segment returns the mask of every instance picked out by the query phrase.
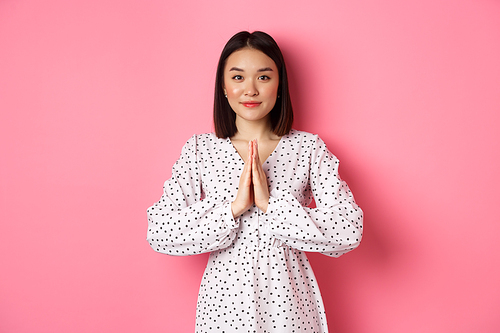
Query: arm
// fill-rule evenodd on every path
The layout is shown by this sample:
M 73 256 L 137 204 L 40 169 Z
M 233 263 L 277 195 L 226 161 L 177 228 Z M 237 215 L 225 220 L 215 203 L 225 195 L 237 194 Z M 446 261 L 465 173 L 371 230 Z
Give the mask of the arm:
M 147 239 L 152 248 L 158 252 L 173 255 L 191 255 L 209 252 L 227 247 L 232 243 L 239 225 L 239 219 L 234 219 L 231 212 L 231 203 L 227 201 L 221 201 L 215 198 L 202 198 L 201 174 L 197 162 L 197 139 L 194 135 L 184 146 L 180 157 L 172 168 L 172 177 L 164 183 L 164 192 L 160 200 L 147 210 L 148 218 L 148 226 Z
M 266 214 L 270 230 L 275 237 L 291 247 L 304 251 L 317 252 L 332 256 L 337 257 L 357 247 L 362 239 L 362 222 L 363 218 L 362 211 L 356 204 L 352 195 L 346 183 L 340 179 L 338 172 L 339 163 L 336 157 L 330 153 L 321 139 L 317 138 L 311 157 L 309 181 L 316 203 L 316 208 L 303 207 L 297 199 L 287 190 L 273 190 L 270 195 L 268 210 Z

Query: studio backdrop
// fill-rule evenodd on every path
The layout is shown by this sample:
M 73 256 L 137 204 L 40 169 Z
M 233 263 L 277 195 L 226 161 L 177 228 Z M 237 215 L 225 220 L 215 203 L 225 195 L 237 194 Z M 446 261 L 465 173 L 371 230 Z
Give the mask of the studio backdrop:
M 340 174 L 348 183 L 365 214 L 364 238 L 359 248 L 337 259 L 311 253 L 309 257 L 323 296 L 331 331 L 341 333 L 441 333 L 498 332 L 500 328 L 500 255 L 498 206 L 500 182 L 500 1 L 490 0 L 265 1 L 89 0 L 63 1 L 1 0 L 0 13 L 0 333 L 63 332 L 194 332 L 197 292 L 208 256 L 172 257 L 156 253 L 148 246 L 146 209 L 157 200 L 185 141 L 194 134 L 212 131 L 212 109 L 216 63 L 226 41 L 239 30 L 262 30 L 272 35 L 282 48 L 288 67 L 296 129 L 319 134 L 340 161 Z

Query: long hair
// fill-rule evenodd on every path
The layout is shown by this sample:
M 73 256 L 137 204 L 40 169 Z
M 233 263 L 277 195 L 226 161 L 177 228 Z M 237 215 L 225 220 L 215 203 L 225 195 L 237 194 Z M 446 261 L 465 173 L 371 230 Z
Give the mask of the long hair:
M 213 114 L 215 133 L 217 137 L 222 138 L 231 137 L 236 134 L 237 128 L 235 123 L 236 115 L 230 106 L 224 94 L 223 88 L 224 76 L 224 70 L 227 58 L 235 51 L 245 48 L 251 48 L 261 51 L 274 61 L 278 69 L 279 78 L 278 97 L 275 105 L 270 112 L 270 118 L 272 131 L 278 136 L 282 136 L 289 133 L 291 129 L 293 121 L 293 111 L 289 92 L 288 81 L 285 62 L 283 56 L 279 47 L 273 38 L 266 33 L 259 31 L 251 33 L 247 31 L 241 31 L 233 36 L 226 44 L 221 54 L 218 64 L 215 83 L 214 110 Z

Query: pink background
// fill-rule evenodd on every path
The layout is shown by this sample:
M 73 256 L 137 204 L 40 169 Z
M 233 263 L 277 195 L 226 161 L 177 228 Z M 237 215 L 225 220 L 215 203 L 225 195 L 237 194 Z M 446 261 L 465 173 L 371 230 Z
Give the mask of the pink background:
M 295 128 L 319 134 L 341 161 L 341 172 L 365 212 L 365 237 L 359 249 L 336 260 L 317 254 L 309 255 L 322 291 L 332 333 L 500 332 L 500 221 L 498 213 L 500 180 L 500 2 L 495 0 L 249 1 L 120 1 L 116 0 L 44 1 L 2 0 L 0 4 L 0 129 L 1 176 L 0 197 L 0 332 L 193 332 L 197 291 L 207 256 L 171 257 L 153 252 L 146 241 L 146 208 L 160 198 L 163 183 L 184 142 L 193 134 L 212 130 L 211 119 L 214 75 L 219 54 L 229 37 L 241 30 L 267 30 L 278 41 L 287 59 L 296 118 Z

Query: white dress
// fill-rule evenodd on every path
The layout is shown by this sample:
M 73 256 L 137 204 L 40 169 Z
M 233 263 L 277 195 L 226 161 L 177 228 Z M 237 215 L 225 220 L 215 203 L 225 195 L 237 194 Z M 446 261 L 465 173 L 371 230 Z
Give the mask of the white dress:
M 323 141 L 315 134 L 293 130 L 288 135 L 283 136 L 275 149 L 262 166 L 268 177 L 270 197 L 267 213 L 263 213 L 255 205 L 239 217 L 233 220 L 230 204 L 235 199 L 244 162 L 229 139 L 219 139 L 212 133 L 193 136 L 187 141 L 178 160 L 173 167 L 172 177 L 164 183 L 164 193 L 160 200 L 148 209 L 148 241 L 155 251 L 172 255 L 190 255 L 211 252 L 201 284 L 197 304 L 196 333 L 233 332 L 304 332 L 319 333 L 328 331 L 323 303 L 315 277 L 304 252 L 311 251 L 337 257 L 357 247 L 362 237 L 362 211 L 356 204 L 346 183 L 338 177 L 338 159 L 329 152 Z M 307 208 L 314 197 L 316 208 Z

